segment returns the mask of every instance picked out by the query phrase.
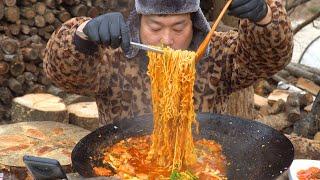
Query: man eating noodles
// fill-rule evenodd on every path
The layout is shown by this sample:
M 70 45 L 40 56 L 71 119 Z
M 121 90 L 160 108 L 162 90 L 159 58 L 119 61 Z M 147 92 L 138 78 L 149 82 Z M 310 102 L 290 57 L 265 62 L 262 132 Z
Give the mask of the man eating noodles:
M 48 77 L 58 86 L 69 92 L 79 94 L 94 96 L 96 100 L 99 112 L 100 126 L 125 118 L 129 118 L 152 113 L 150 90 L 150 80 L 147 73 L 148 58 L 145 51 L 136 49 L 130 46 L 130 42 L 135 42 L 157 46 L 161 45 L 168 46 L 174 49 L 183 49 L 196 51 L 210 29 L 209 25 L 200 8 L 200 0 L 136 0 L 134 9 L 131 13 L 129 18 L 126 22 L 120 12 L 108 13 L 92 19 L 85 17 L 76 17 L 64 23 L 52 36 L 47 45 L 46 53 L 44 61 L 44 69 Z M 216 32 L 211 39 L 205 55 L 196 66 L 197 71 L 194 89 L 194 104 L 196 112 L 224 113 L 228 96 L 233 92 L 249 86 L 259 79 L 270 77 L 285 66 L 291 60 L 293 45 L 292 30 L 284 8 L 279 0 L 234 0 L 228 10 L 230 15 L 240 18 L 238 31 Z

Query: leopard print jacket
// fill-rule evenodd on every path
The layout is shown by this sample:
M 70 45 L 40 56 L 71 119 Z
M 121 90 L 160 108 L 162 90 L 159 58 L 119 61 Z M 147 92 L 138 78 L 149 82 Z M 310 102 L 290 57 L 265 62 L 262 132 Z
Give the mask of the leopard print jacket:
M 46 74 L 55 84 L 68 92 L 94 96 L 96 100 L 99 112 L 100 127 L 101 126 L 123 118 L 131 118 L 145 114 L 152 113 L 150 97 L 150 81 L 147 75 L 147 59 L 144 53 L 140 53 L 136 57 L 128 60 L 119 49 L 112 50 L 101 47 L 92 54 L 82 53 L 76 50 L 74 43 L 74 35 L 76 30 L 81 23 L 89 19 L 85 17 L 76 17 L 64 23 L 61 28 L 55 31 L 47 44 L 44 62 L 44 69 Z M 272 10 L 273 18 L 271 23 L 265 26 L 259 26 L 245 19 L 239 21 L 239 27 L 237 31 L 220 32 L 216 32 L 211 41 L 212 49 L 209 57 L 200 61 L 197 66 L 197 72 L 194 92 L 195 108 L 197 112 L 225 113 L 225 104 L 229 94 L 242 88 L 248 87 L 261 78 L 266 78 L 271 76 L 284 67 L 290 60 L 292 56 L 293 44 L 293 36 L 290 23 L 283 6 L 278 0 L 269 0 L 268 3 Z

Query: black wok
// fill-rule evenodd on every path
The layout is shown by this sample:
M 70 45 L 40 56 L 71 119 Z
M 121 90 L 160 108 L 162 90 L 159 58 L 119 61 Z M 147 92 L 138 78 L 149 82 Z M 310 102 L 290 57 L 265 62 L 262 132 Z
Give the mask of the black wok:
M 265 179 L 267 180 L 274 179 L 289 167 L 294 157 L 294 148 L 290 141 L 282 134 L 270 127 L 258 122 L 243 119 L 230 116 L 218 115 L 206 113 L 201 113 L 196 116 L 200 126 L 200 135 L 195 135 L 195 138 L 203 138 L 215 140 L 223 146 L 223 152 L 227 158 L 227 161 L 231 163 L 227 168 L 227 173 L 228 179 L 232 179 L 261 180 Z M 94 177 L 93 166 L 101 166 L 102 150 L 106 147 L 110 146 L 126 138 L 151 134 L 153 127 L 152 115 L 146 115 L 132 119 L 126 119 L 100 128 L 81 139 L 72 151 L 72 162 L 73 166 L 78 173 L 85 177 Z

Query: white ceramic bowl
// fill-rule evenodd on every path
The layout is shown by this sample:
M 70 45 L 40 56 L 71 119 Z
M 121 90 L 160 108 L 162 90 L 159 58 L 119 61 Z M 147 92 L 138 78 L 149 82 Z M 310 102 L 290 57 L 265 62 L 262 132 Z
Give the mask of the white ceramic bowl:
M 315 167 L 320 168 L 320 162 L 319 160 L 315 160 L 299 159 L 294 159 L 289 169 L 289 179 L 292 180 L 298 180 L 297 173 L 298 172 L 301 170 L 305 170 L 311 167 Z

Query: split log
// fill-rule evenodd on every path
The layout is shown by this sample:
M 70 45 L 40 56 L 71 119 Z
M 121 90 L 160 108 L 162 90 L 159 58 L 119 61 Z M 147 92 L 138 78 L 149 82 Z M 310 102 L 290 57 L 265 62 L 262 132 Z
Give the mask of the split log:
M 300 113 L 300 109 L 299 98 L 297 94 L 298 93 L 292 93 L 288 96 L 286 104 L 286 114 L 287 112 L 288 121 L 293 122 L 293 123 L 299 121 L 301 118 Z
M 21 14 L 24 18 L 29 19 L 33 19 L 36 15 L 36 13 L 34 9 L 30 7 L 25 7 L 21 9 Z
M 17 35 L 20 33 L 21 28 L 20 24 L 10 24 L 8 28 L 9 28 L 11 34 L 16 36 Z
M 298 159 L 309 159 L 320 160 L 320 142 L 301 137 L 294 135 L 286 135 L 292 143 L 294 147 L 295 151 L 295 158 Z
M 71 10 L 73 16 L 77 17 L 82 16 L 86 16 L 88 11 L 87 6 L 83 5 L 84 4 L 80 4 L 72 8 L 72 12 Z
M 24 84 L 25 83 L 25 79 L 24 75 L 20 75 L 16 77 L 16 79 L 20 84 Z
M 27 179 L 27 170 L 23 161 L 23 156 L 27 154 L 35 156 L 51 158 L 58 160 L 66 173 L 72 172 L 71 163 L 71 152 L 77 142 L 91 132 L 82 128 L 62 123 L 47 121 L 40 122 L 24 122 L 13 124 L 1 125 L 0 139 L 1 143 L 0 148 L 0 171 L 10 176 L 6 179 Z M 29 179 L 33 179 L 30 176 Z
M 15 23 L 16 22 L 20 19 L 20 10 L 17 6 L 13 6 L 11 7 L 6 7 L 5 10 L 5 16 L 7 20 L 7 21 Z
M 33 63 L 26 63 L 26 71 L 33 73 L 35 73 L 39 70 L 37 70 L 37 66 Z
M 21 25 L 21 32 L 24 34 L 29 34 L 30 32 L 30 27 L 27 25 Z
M 35 26 L 40 28 L 45 26 L 46 24 L 45 18 L 42 16 L 40 15 L 36 15 L 38 16 L 35 16 L 34 20 L 35 22 Z
M 16 0 L 4 0 L 6 6 L 15 6 L 16 4 Z
M 70 105 L 67 107 L 69 115 L 69 123 L 72 124 L 76 125 L 81 127 L 92 131 L 98 128 L 99 127 L 98 110 L 97 106 L 95 102 L 81 102 L 83 103 L 78 103 Z
M 23 90 L 22 86 L 16 79 L 12 78 L 10 78 L 8 82 L 8 85 L 10 89 L 14 92 L 19 95 L 22 95 L 23 94 Z
M 3 38 L 5 39 L 2 39 L 0 43 L 1 45 L 1 47 L 4 53 L 10 55 L 15 54 L 17 51 L 19 47 L 19 44 L 17 40 L 12 39 L 8 38 Z
M 54 96 L 50 94 L 28 94 L 21 97 L 17 97 L 13 99 L 12 109 L 11 114 L 12 120 L 13 122 L 32 121 L 47 121 L 68 122 L 68 115 L 66 107 L 61 98 Z
M 259 108 L 263 106 L 268 106 L 268 99 L 256 94 L 254 94 L 254 105 L 258 107 Z
M 271 105 L 281 99 L 286 102 L 288 97 L 290 93 L 286 90 L 282 90 L 276 89 L 268 96 L 268 101 L 270 105 L 271 103 Z
M 46 11 L 46 4 L 41 2 L 37 2 L 35 5 L 35 11 L 40 15 L 44 15 Z
M 296 85 L 300 88 L 305 90 L 309 92 L 314 95 L 317 95 L 320 90 L 320 86 L 317 85 L 311 81 L 303 78 L 299 78 Z
M 97 17 L 100 13 L 100 12 L 99 8 L 95 7 L 90 7 L 90 9 L 88 11 L 87 16 L 92 18 Z
M 300 108 L 302 109 L 306 107 L 307 106 L 312 104 L 314 100 L 314 96 L 312 94 L 308 93 L 304 94 L 298 94 Z
M 255 120 L 257 121 L 267 125 L 279 131 L 281 131 L 286 128 L 291 126 L 293 123 L 288 121 L 285 113 L 280 113 L 280 114 L 265 116 L 261 118 Z
M 84 96 L 75 94 L 67 94 L 65 98 L 63 100 L 66 105 L 68 105 L 84 102 L 94 102 L 95 100 L 95 98 L 93 97 Z
M 59 13 L 58 17 L 60 21 L 61 20 L 63 22 L 65 22 L 70 19 L 71 19 L 71 15 L 66 11 L 61 11 L 63 12 Z
M 32 48 L 23 48 L 22 47 L 21 52 L 24 58 L 24 60 L 28 62 L 29 61 L 34 61 L 38 59 L 38 51 L 36 49 Z
M 53 24 L 54 23 L 56 19 L 54 14 L 53 13 L 49 11 L 50 12 L 46 12 L 44 15 L 44 18 L 47 23 L 49 24 Z
M 33 82 L 37 81 L 37 77 L 30 72 L 25 72 L 24 75 L 26 81 L 33 81 Z
M 286 71 L 287 70 L 293 75 L 297 77 L 302 77 L 312 81 L 319 85 L 320 85 L 320 76 L 317 75 L 310 72 L 306 71 L 303 69 L 297 67 L 291 64 L 290 64 L 285 67 Z
M 0 75 L 6 74 L 9 70 L 9 64 L 5 62 L 0 61 Z

